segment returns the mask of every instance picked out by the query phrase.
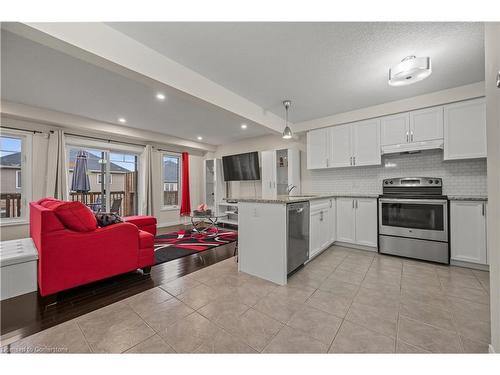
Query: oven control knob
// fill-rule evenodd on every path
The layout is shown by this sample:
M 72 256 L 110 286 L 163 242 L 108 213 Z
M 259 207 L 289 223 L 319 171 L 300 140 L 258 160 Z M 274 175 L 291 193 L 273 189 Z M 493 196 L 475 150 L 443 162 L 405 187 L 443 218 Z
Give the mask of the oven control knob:
M 438 184 L 439 184 L 439 180 L 435 180 L 435 183 Z
M 388 181 L 386 181 L 383 183 L 387 185 L 388 183 Z
M 393 184 L 393 181 L 391 179 L 390 184 Z
M 433 182 L 433 180 L 429 180 L 429 184 L 432 184 Z

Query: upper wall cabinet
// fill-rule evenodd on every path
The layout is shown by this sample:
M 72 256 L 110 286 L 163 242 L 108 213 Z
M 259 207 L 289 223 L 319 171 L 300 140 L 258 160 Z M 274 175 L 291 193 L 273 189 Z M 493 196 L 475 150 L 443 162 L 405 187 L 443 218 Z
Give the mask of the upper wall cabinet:
M 328 163 L 330 167 L 344 167 L 353 165 L 352 162 L 352 146 L 351 148 L 352 138 L 351 128 L 350 124 L 348 124 L 335 126 L 330 128 L 329 135 L 329 144 L 330 154 L 329 163 Z
M 450 104 L 444 107 L 444 159 L 448 160 L 478 158 L 487 157 L 486 126 L 486 109 L 484 97 L 480 99 L 472 100 Z
M 439 107 L 426 108 L 421 110 L 413 111 L 409 113 L 410 125 L 410 142 L 422 142 L 436 140 L 443 140 L 443 107 L 439 106 Z
M 436 148 L 441 148 L 443 144 L 443 106 L 438 106 L 415 111 L 402 113 L 381 118 L 381 144 L 383 153 L 390 153 L 421 150 Z
M 376 165 L 381 164 L 380 143 L 380 119 L 369 120 L 336 126 L 324 129 L 314 130 L 307 133 L 307 163 L 308 169 L 313 169 L 356 166 Z
M 316 169 L 325 168 L 329 167 L 329 154 L 328 145 L 329 131 L 329 128 L 319 129 L 307 132 L 307 169 Z
M 380 119 L 372 119 L 370 120 L 362 121 L 351 124 L 352 140 L 351 144 L 352 146 L 353 164 L 356 166 L 377 165 L 381 164 L 380 139 Z
M 387 146 L 405 144 L 409 142 L 409 114 L 407 113 L 398 114 L 384 117 L 381 120 L 381 146 Z

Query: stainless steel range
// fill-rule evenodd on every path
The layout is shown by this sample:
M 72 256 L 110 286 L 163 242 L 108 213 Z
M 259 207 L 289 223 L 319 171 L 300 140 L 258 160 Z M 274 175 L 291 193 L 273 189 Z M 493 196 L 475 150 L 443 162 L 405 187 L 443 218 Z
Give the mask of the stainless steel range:
M 442 179 L 431 177 L 413 177 L 409 178 L 400 178 L 384 179 L 383 184 L 383 193 L 379 198 L 379 252 L 389 254 L 449 264 L 449 259 L 448 200 L 446 196 L 442 195 Z

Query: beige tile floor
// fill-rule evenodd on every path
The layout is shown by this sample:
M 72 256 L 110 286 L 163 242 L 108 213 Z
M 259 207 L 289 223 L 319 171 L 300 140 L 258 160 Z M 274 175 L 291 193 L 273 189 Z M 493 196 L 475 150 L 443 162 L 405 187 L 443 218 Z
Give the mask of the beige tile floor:
M 194 353 L 428 353 L 487 352 L 490 332 L 488 272 L 444 266 L 385 256 L 374 253 L 333 246 L 315 259 L 290 278 L 287 286 L 279 286 L 237 271 L 237 262 L 232 258 L 173 281 L 26 338 L 11 345 L 10 352 Z

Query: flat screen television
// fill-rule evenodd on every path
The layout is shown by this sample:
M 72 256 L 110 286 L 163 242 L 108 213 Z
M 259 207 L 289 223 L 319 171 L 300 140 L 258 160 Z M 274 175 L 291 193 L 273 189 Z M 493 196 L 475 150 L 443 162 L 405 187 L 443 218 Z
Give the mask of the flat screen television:
M 234 155 L 224 156 L 222 158 L 224 178 L 225 181 L 260 180 L 259 159 L 258 152 L 247 153 Z

